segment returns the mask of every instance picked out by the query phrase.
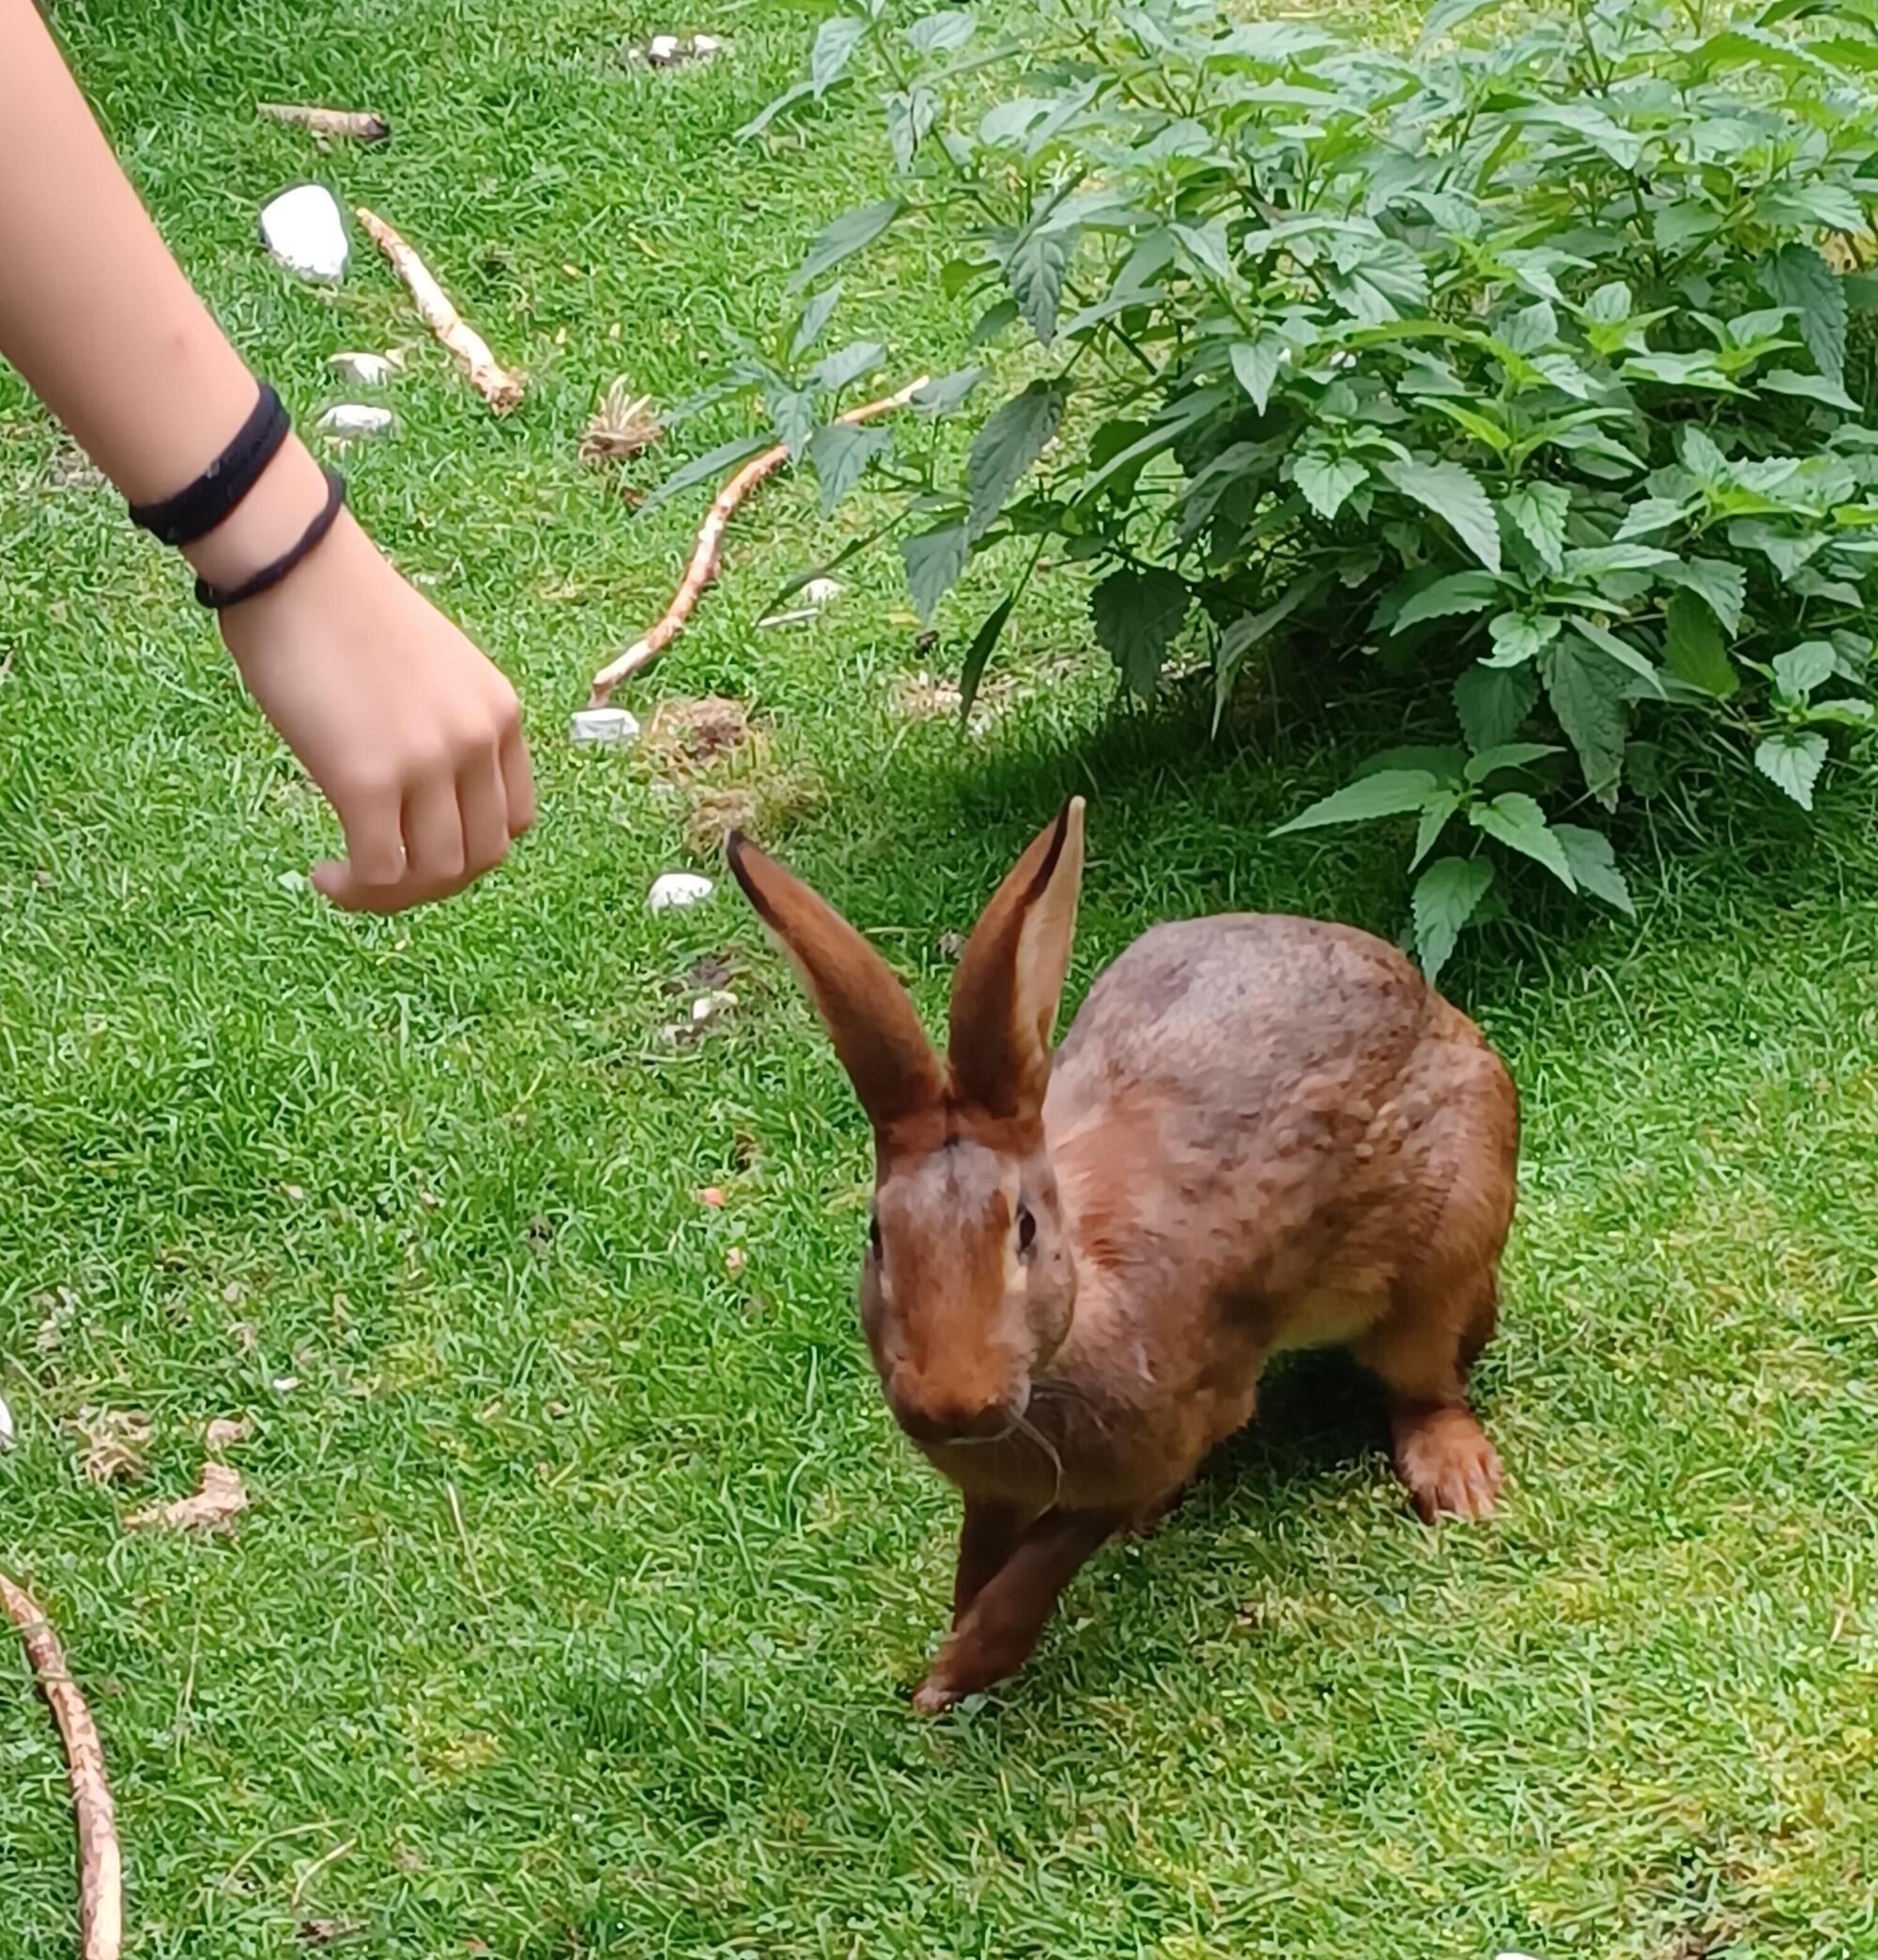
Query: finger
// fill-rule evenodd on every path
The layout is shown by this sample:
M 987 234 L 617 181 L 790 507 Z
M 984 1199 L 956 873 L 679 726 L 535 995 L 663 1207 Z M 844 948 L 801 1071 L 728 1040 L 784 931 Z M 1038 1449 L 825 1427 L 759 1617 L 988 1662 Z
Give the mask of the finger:
M 457 775 L 456 793 L 461 820 L 466 872 L 472 880 L 497 865 L 507 854 L 510 833 L 504 779 L 497 754 L 485 750 Z
M 346 834 L 346 859 L 323 863 L 314 871 L 312 882 L 325 897 L 349 910 L 380 909 L 379 902 L 404 880 L 407 867 L 398 800 L 394 794 L 365 794 L 336 799 L 335 807 Z
M 466 879 L 464 834 L 454 775 L 424 779 L 408 791 L 403 807 L 402 826 L 409 884 L 427 895 L 438 895 L 457 888 Z
M 518 837 L 531 826 L 535 818 L 536 807 L 531 759 L 520 722 L 518 716 L 510 722 L 500 744 L 500 761 L 506 796 L 507 826 L 511 837 Z

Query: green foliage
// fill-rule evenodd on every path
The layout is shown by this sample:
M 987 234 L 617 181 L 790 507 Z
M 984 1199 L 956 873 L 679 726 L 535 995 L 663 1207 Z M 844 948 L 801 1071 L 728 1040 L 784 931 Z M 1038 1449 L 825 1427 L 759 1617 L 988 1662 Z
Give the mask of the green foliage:
M 1297 643 L 1381 661 L 1458 730 L 1452 764 L 1369 770 L 1285 827 L 1413 819 L 1418 873 L 1412 920 L 1424 964 L 1437 971 L 1489 889 L 1516 896 L 1539 874 L 1627 913 L 1632 902 L 1606 832 L 1580 820 L 1650 786 L 1643 744 L 1674 721 L 1711 739 L 1736 764 L 1723 782 L 1767 781 L 1809 810 L 1838 731 L 1855 743 L 1870 724 L 1868 584 L 1878 554 L 1878 428 L 1869 427 L 1859 313 L 1878 302 L 1858 260 L 1878 177 L 1878 0 L 1827 8 L 1784 0 L 1728 18 L 1614 0 L 1503 26 L 1479 0 L 1443 0 L 1413 54 L 1357 45 L 1327 23 L 1230 22 L 1212 0 L 1150 0 L 1122 9 L 1037 0 L 1007 40 L 955 8 L 903 23 L 873 0 L 821 27 L 809 79 L 776 114 L 836 86 L 879 86 L 902 195 L 835 220 L 793 282 L 800 291 L 900 221 L 933 226 L 954 251 L 944 285 L 976 314 L 979 345 L 1027 328 L 1039 374 L 989 413 L 958 484 L 936 445 L 895 462 L 911 533 L 901 543 L 917 605 L 929 617 L 970 561 L 1021 533 L 1090 573 L 1094 634 L 1132 692 L 1151 696 L 1183 639 L 1209 650 L 1221 703 L 1249 662 Z M 889 446 L 815 445 L 801 418 L 834 390 L 826 363 L 802 385 L 773 370 L 747 377 L 837 500 Z M 1024 581 L 980 626 L 966 661 L 975 689 Z M 975 371 L 928 391 L 931 415 L 962 411 Z

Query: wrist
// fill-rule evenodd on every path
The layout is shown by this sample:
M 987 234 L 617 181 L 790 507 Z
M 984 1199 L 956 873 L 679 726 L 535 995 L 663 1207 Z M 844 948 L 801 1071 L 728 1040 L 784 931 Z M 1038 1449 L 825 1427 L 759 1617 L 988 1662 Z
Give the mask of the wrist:
M 326 503 L 327 485 L 318 464 L 298 438 L 290 433 L 272 461 L 228 517 L 213 530 L 182 549 L 184 557 L 200 577 L 215 587 L 234 587 L 292 548 Z

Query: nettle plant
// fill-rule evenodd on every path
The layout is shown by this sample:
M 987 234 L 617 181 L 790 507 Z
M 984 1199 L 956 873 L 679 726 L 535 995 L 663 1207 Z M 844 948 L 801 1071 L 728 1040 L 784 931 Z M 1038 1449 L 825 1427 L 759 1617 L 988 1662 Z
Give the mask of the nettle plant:
M 1414 53 L 1352 45 L 1330 24 L 1291 19 L 1236 24 L 1208 0 L 1033 0 L 1008 35 L 950 8 L 908 21 L 875 0 L 821 25 L 809 77 L 763 113 L 751 131 L 833 88 L 877 85 L 903 194 L 836 219 L 802 263 L 784 349 L 740 371 L 837 503 L 870 470 L 884 474 L 914 599 L 929 617 L 974 555 L 1019 539 L 1014 579 L 970 642 L 962 675 L 968 700 L 1042 551 L 1089 566 L 1093 632 L 1134 693 L 1151 695 L 1173 657 L 1207 651 L 1221 705 L 1245 666 L 1285 643 L 1365 654 L 1452 702 L 1453 746 L 1385 753 L 1284 828 L 1412 818 L 1413 941 L 1432 975 L 1517 858 L 1626 913 L 1631 898 L 1598 814 L 1649 790 L 1663 717 L 1682 715 L 1809 810 L 1835 733 L 1870 725 L 1869 590 L 1878 553 L 1878 432 L 1864 425 L 1861 311 L 1878 305 L 1878 280 L 1859 269 L 1878 177 L 1878 0 L 1778 0 L 1752 17 L 1611 0 L 1482 34 L 1483 0 L 1443 0 Z M 916 218 L 957 245 L 944 286 L 977 310 L 975 345 L 1028 336 L 1027 378 L 976 427 L 961 484 L 938 471 L 938 446 L 824 420 L 838 395 L 883 358 L 869 342 L 807 363 L 838 302 L 838 265 Z M 976 366 L 931 383 L 917 405 L 931 416 L 971 413 L 990 392 Z

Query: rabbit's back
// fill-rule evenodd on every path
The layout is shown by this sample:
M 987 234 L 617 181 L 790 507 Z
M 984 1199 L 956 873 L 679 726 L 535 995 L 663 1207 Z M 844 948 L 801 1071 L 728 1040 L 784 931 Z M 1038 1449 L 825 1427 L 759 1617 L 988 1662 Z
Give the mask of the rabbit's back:
M 1117 1283 L 1114 1310 L 1168 1326 L 1225 1306 L 1253 1351 L 1349 1338 L 1381 1313 L 1405 1276 L 1438 1283 L 1439 1266 L 1469 1272 L 1496 1256 L 1512 1210 L 1518 1111 L 1510 1077 L 1472 1024 L 1439 995 L 1395 949 L 1356 929 L 1294 918 L 1233 915 L 1167 924 L 1144 934 L 1098 980 L 1058 1051 L 1044 1112 L 1051 1149 L 1092 1264 Z

